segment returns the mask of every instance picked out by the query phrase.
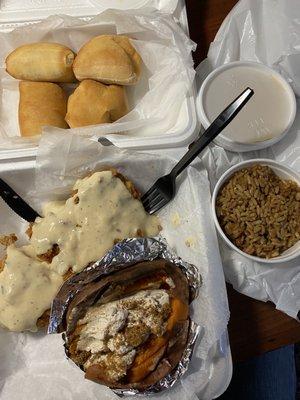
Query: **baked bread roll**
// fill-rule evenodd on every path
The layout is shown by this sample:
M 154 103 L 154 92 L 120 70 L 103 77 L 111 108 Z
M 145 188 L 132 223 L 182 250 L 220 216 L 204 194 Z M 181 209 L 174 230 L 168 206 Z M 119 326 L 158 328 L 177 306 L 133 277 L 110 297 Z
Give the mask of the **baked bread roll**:
M 91 79 L 110 84 L 131 85 L 136 84 L 140 76 L 141 68 L 141 59 L 139 55 L 131 44 L 128 37 L 115 35 L 102 35 L 93 38 L 80 49 L 73 64 L 74 74 L 78 80 Z
M 186 277 L 176 265 L 164 260 L 158 260 L 141 262 L 98 279 L 90 281 L 75 293 L 67 309 L 63 328 L 66 332 L 66 348 L 67 354 L 85 373 L 86 378 L 113 388 L 132 388 L 143 390 L 154 384 L 163 378 L 173 370 L 181 359 L 186 346 L 189 328 L 189 287 Z M 70 290 L 65 284 L 60 291 Z
M 54 43 L 46 43 L 40 42 L 24 45 L 19 47 L 9 54 L 6 59 L 6 71 L 16 79 L 33 81 L 54 82 L 73 82 L 75 78 L 73 73 L 72 66 L 75 56 L 72 50 L 60 44 Z
M 128 106 L 126 93 L 124 87 L 115 85 L 107 85 L 91 80 L 83 80 L 75 90 L 73 94 L 69 97 L 67 107 L 67 114 L 65 119 L 71 128 L 74 128 L 83 126 L 114 122 L 123 116 L 128 113 Z
M 65 118 L 67 107 L 67 98 L 65 93 L 59 85 L 47 82 L 20 82 L 19 87 L 20 96 L 19 105 L 19 123 L 20 131 L 22 136 L 32 136 L 41 134 L 42 128 L 44 126 L 53 126 L 63 128 L 68 128 Z

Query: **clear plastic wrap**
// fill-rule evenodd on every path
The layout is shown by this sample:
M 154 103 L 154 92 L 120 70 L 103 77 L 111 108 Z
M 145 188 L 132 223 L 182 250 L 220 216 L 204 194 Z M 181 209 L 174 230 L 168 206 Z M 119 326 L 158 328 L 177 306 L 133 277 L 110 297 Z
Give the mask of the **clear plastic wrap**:
M 283 74 L 292 85 L 297 95 L 300 95 L 300 75 L 298 66 L 300 54 L 299 46 L 300 40 L 300 9 L 298 0 L 241 0 L 228 15 L 224 21 L 209 49 L 208 58 L 210 65 L 214 68 L 232 61 L 245 60 L 260 62 L 274 68 Z
M 0 32 L 1 47 L 0 52 L 0 148 L 22 148 L 31 147 L 37 144 L 38 138 L 28 139 L 20 137 L 18 122 L 18 104 L 19 98 L 18 81 L 9 76 L 5 70 L 5 58 L 13 50 L 22 44 L 41 41 L 57 42 L 66 45 L 76 52 L 87 41 L 93 37 L 102 34 L 124 34 L 133 39 L 132 43 L 140 54 L 144 63 L 142 77 L 137 86 L 126 87 L 131 111 L 126 116 L 111 124 L 105 124 L 73 129 L 78 134 L 97 137 L 106 135 L 113 141 L 117 139 L 122 140 L 123 135 L 142 137 L 154 135 L 162 135 L 176 124 L 178 114 L 192 85 L 194 73 L 191 51 L 195 48 L 195 44 L 190 40 L 170 15 L 136 10 L 123 11 L 119 10 L 106 10 L 88 21 L 64 15 L 53 16 L 32 25 L 20 27 L 10 32 Z

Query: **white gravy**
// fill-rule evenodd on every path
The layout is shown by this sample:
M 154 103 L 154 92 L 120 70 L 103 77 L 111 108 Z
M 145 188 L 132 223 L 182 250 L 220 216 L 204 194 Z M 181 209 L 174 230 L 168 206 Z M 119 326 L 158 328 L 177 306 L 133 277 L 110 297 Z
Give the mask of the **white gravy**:
M 31 258 L 26 253 L 26 248 L 16 248 L 14 244 L 7 248 L 7 257 L 4 269 L 0 275 L 0 321 L 3 326 L 13 331 L 32 330 L 36 330 L 36 321 L 49 307 L 52 301 L 63 281 L 62 277 L 55 272 L 51 270 L 46 262 L 41 262 Z
M 141 202 L 133 198 L 121 180 L 113 175 L 111 171 L 102 171 L 77 181 L 73 189 L 78 192 L 65 201 L 50 202 L 44 207 L 44 218 L 37 218 L 33 226 L 29 245 L 17 248 L 13 244 L 7 248 L 7 254 L 4 269 L 0 275 L 0 323 L 12 331 L 35 330 L 38 317 L 50 307 L 51 303 L 63 281 L 62 277 L 70 268 L 75 272 L 79 272 L 91 262 L 98 260 L 113 246 L 115 242 L 129 237 L 144 236 L 153 236 L 159 233 L 159 223 L 156 216 L 150 216 L 145 212 Z M 56 243 L 59 247 L 59 252 L 50 263 L 40 261 L 37 257 L 51 250 Z
M 158 221 L 156 217 L 149 216 L 145 211 L 140 201 L 133 198 L 120 179 L 112 176 L 112 171 L 95 172 L 92 176 L 77 181 L 73 188 L 79 192 L 65 202 L 52 202 L 47 204 L 44 210 L 44 218 L 38 218 L 33 227 L 31 242 L 37 254 L 46 253 L 55 244 L 59 245 L 60 251 L 51 264 L 51 268 L 63 275 L 71 267 L 75 273 L 81 271 L 87 264 L 100 258 L 113 246 L 115 240 L 138 236 L 138 230 L 142 231 L 145 236 L 152 236 L 158 234 Z M 79 203 L 74 203 L 77 197 Z

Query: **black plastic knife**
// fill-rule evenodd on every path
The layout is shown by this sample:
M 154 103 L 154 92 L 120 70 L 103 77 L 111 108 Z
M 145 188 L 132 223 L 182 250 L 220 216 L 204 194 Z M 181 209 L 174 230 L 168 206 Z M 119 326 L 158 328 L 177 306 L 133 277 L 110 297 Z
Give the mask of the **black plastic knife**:
M 37 212 L 28 205 L 10 186 L 0 178 L 0 195 L 10 208 L 22 218 L 29 222 L 34 222 L 36 218 L 40 216 Z

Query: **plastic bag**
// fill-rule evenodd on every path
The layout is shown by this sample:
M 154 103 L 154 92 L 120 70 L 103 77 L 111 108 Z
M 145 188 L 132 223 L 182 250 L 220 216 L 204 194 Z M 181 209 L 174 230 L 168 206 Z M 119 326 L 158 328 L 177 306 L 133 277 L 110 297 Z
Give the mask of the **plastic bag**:
M 292 86 L 296 94 L 300 97 L 300 74 L 299 70 L 300 54 L 300 5 L 298 0 L 241 0 L 233 9 L 224 21 L 209 49 L 208 60 L 213 69 L 228 62 L 240 60 L 248 60 L 260 62 L 274 68 L 284 75 Z
M 261 62 L 278 70 L 293 85 L 295 92 L 299 88 L 300 80 L 299 69 L 295 63 L 300 58 L 300 2 L 296 0 L 241 0 L 226 18 L 209 49 L 208 57 L 197 69 L 199 84 L 212 69 L 229 62 L 241 60 L 247 60 Z M 221 253 L 226 280 L 231 283 L 235 289 L 251 297 L 264 301 L 272 301 L 279 310 L 283 311 L 296 319 L 300 308 L 300 257 L 284 264 L 268 265 L 264 263 L 253 262 L 231 250 L 220 240 Z M 300 172 L 300 114 L 298 106 L 298 112 L 293 126 L 285 138 L 275 145 L 267 149 L 253 152 L 237 153 L 226 151 L 220 147 L 212 145 L 202 159 L 209 173 L 212 189 L 220 176 L 231 166 L 241 161 L 256 158 L 268 158 L 283 162 Z

